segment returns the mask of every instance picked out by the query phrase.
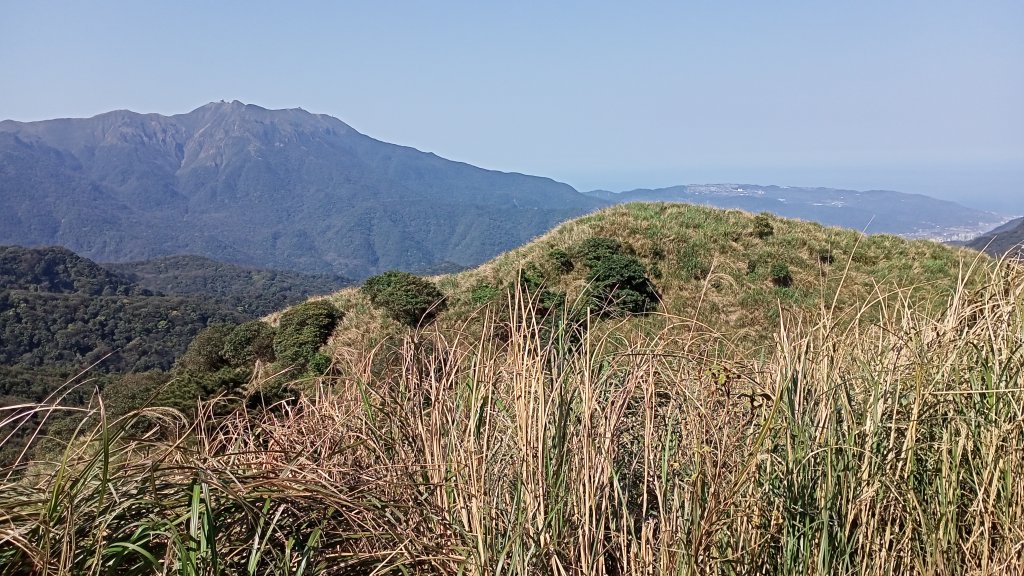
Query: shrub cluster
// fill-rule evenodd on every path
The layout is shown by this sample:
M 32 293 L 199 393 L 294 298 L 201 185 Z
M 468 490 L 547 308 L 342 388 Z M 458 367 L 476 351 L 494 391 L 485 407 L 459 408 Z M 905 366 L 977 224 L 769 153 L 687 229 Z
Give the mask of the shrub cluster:
M 289 309 L 281 315 L 279 326 L 273 341 L 274 352 L 279 360 L 308 371 L 322 374 L 329 365 L 329 359 L 318 351 L 324 345 L 343 315 L 335 305 L 326 300 L 316 300 L 304 303 Z
M 769 278 L 774 285 L 778 287 L 788 287 L 792 285 L 793 278 L 789 266 L 782 262 L 774 262 L 769 269 Z
M 446 308 L 445 297 L 434 283 L 409 273 L 398 271 L 390 271 L 367 279 L 361 289 L 374 306 L 382 309 L 393 319 L 408 326 L 413 327 L 429 323 Z
M 500 289 L 488 283 L 479 283 L 472 288 L 470 294 L 470 301 L 476 305 L 481 305 L 495 300 L 501 293 Z
M 643 263 L 620 242 L 614 239 L 602 237 L 592 237 L 580 242 L 574 249 L 572 253 L 589 268 L 587 278 L 590 284 L 589 300 L 591 304 L 601 315 L 610 316 L 622 314 L 644 314 L 656 308 L 659 297 Z
M 774 235 L 774 227 L 772 223 L 771 214 L 764 212 L 755 215 L 753 226 L 753 233 L 757 238 L 765 239 Z
M 620 241 L 611 238 L 596 236 L 585 239 L 577 244 L 572 251 L 573 256 L 589 268 L 593 268 L 606 258 L 611 256 L 629 253 Z
M 544 276 L 538 268 L 531 265 L 519 271 L 516 281 L 518 288 L 532 303 L 532 312 L 538 317 L 547 319 L 555 317 L 555 313 L 563 310 L 566 300 L 566 296 L 564 292 L 547 288 Z M 515 286 L 509 288 L 515 289 Z
M 554 248 L 549 251 L 548 258 L 554 266 L 557 271 L 561 273 L 567 273 L 572 271 L 575 266 L 571 255 L 567 252 L 559 248 Z
M 588 279 L 591 284 L 591 299 L 602 315 L 617 315 L 622 313 L 637 314 L 647 313 L 657 307 L 658 295 L 652 283 L 647 277 L 644 265 L 634 256 L 623 254 L 612 254 L 605 257 L 591 267 Z
M 275 360 L 273 345 L 275 330 L 261 321 L 251 321 L 239 325 L 225 324 L 215 324 L 199 332 L 189 345 L 185 352 L 178 360 L 175 367 L 178 373 L 211 373 L 226 368 L 234 368 L 249 367 L 256 359 L 271 362 Z

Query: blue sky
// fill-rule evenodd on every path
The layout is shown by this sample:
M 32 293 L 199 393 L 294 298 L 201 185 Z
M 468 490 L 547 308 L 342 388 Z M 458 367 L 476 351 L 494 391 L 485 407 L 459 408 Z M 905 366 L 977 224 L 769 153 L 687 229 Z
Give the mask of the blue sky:
M 632 2 L 325 2 L 321 3 L 199 2 L 20 2 L 0 1 L 0 117 L 24 120 L 91 115 L 118 108 L 167 114 L 185 112 L 212 100 L 237 99 L 271 108 L 296 107 L 336 116 L 368 135 L 489 168 L 550 176 L 581 189 L 624 189 L 704 182 L 723 182 L 895 189 L 957 199 L 974 206 L 1024 214 L 1024 1 L 702 1 L 659 3 Z

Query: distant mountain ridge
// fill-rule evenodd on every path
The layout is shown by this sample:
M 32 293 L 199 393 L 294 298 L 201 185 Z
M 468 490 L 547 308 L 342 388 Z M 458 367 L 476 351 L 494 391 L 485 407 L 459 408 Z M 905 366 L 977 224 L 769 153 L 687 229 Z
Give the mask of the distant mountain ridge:
M 922 195 L 880 190 L 865 191 L 742 184 L 703 184 L 676 186 L 658 189 L 638 189 L 619 193 L 597 190 L 585 193 L 611 203 L 642 201 L 668 201 L 707 205 L 720 208 L 733 208 L 756 212 L 767 211 L 784 217 L 795 218 L 875 233 L 891 233 L 910 238 L 940 240 L 966 240 L 1006 220 L 1003 216 L 966 207 L 959 204 Z
M 487 170 L 366 137 L 338 119 L 301 110 L 270 110 L 236 101 L 207 104 L 191 112 L 172 116 L 116 111 L 85 119 L 62 119 L 33 122 L 0 121 L 0 242 L 35 246 L 60 244 L 94 260 L 119 262 L 190 253 L 250 266 L 360 277 L 389 268 L 418 269 L 474 265 L 525 242 L 560 222 L 605 205 L 564 184 L 545 178 Z
M 999 257 L 1005 254 L 1020 258 L 1024 255 L 1024 218 L 1017 218 L 963 244 L 968 247 L 985 252 L 995 257 Z
M 33 246 L 61 245 L 99 262 L 131 262 L 188 253 L 243 266 L 359 279 L 391 268 L 431 274 L 465 269 L 525 243 L 562 222 L 611 204 L 638 201 L 684 202 L 780 215 L 861 230 L 948 241 L 971 239 L 1006 220 L 1002 216 L 923 196 L 893 192 L 723 184 L 692 185 L 650 190 L 578 192 L 570 186 L 547 178 L 487 170 L 365 136 L 340 120 L 298 109 L 270 110 L 236 101 L 211 103 L 184 114 L 167 116 L 119 110 L 84 119 L 59 119 L 34 122 L 0 121 L 0 243 Z

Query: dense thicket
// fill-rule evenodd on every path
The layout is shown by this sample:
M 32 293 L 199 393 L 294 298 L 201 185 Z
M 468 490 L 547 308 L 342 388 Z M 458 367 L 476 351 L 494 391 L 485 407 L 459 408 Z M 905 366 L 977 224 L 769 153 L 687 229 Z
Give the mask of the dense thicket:
M 169 296 L 157 294 L 66 249 L 57 247 L 32 249 L 0 246 L 0 407 L 44 401 L 57 391 L 61 396 L 60 404 L 77 407 L 88 401 L 93 392 L 116 380 L 110 375 L 169 369 L 195 336 L 210 323 L 240 323 L 248 317 L 214 298 L 198 296 Z M 84 383 L 65 395 L 60 390 L 78 375 L 77 382 Z M 7 445 L 9 451 L 18 447 L 17 438 Z
M 183 256 L 119 265 L 99 265 L 64 248 L 0 247 L 0 365 L 64 372 L 83 369 L 99 361 L 94 370 L 109 372 L 168 370 L 197 333 L 209 324 L 221 322 L 238 323 L 302 301 L 315 293 L 327 293 L 346 283 L 345 278 L 244 268 L 199 257 Z M 233 354 L 248 354 L 244 350 L 236 349 Z
M 280 361 L 313 373 L 322 373 L 329 364 L 329 358 L 319 353 L 320 348 L 326 343 L 336 325 L 342 319 L 343 313 L 328 300 L 316 300 L 301 304 L 286 311 L 281 315 L 279 326 L 273 338 L 273 353 Z
M 0 295 L 0 364 L 34 367 L 75 366 L 84 368 L 96 363 L 95 369 L 104 372 L 143 371 L 153 369 L 169 369 L 191 340 L 203 327 L 212 322 L 239 322 L 245 319 L 243 315 L 199 298 L 152 296 L 116 297 L 17 291 L 2 291 Z

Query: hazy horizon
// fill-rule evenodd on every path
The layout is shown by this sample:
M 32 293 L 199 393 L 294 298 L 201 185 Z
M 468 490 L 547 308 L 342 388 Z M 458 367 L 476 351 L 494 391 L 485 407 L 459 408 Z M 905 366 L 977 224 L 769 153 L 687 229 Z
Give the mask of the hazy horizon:
M 209 101 L 237 99 L 269 108 L 299 108 L 335 116 L 370 136 L 486 168 L 547 176 L 583 191 L 600 188 L 618 191 L 695 183 L 720 182 L 892 190 L 930 195 L 1008 214 L 1024 213 L 1024 109 L 1018 103 L 1024 91 L 1024 2 L 863 2 L 848 7 L 790 0 L 769 4 L 730 2 L 489 6 L 469 2 L 381 5 L 371 3 L 279 5 L 183 2 L 170 6 L 113 2 L 98 6 L 68 1 L 9 5 L 0 24 L 0 48 L 8 89 L 0 93 L 0 117 L 23 121 L 88 116 L 115 109 L 172 114 L 186 112 Z

